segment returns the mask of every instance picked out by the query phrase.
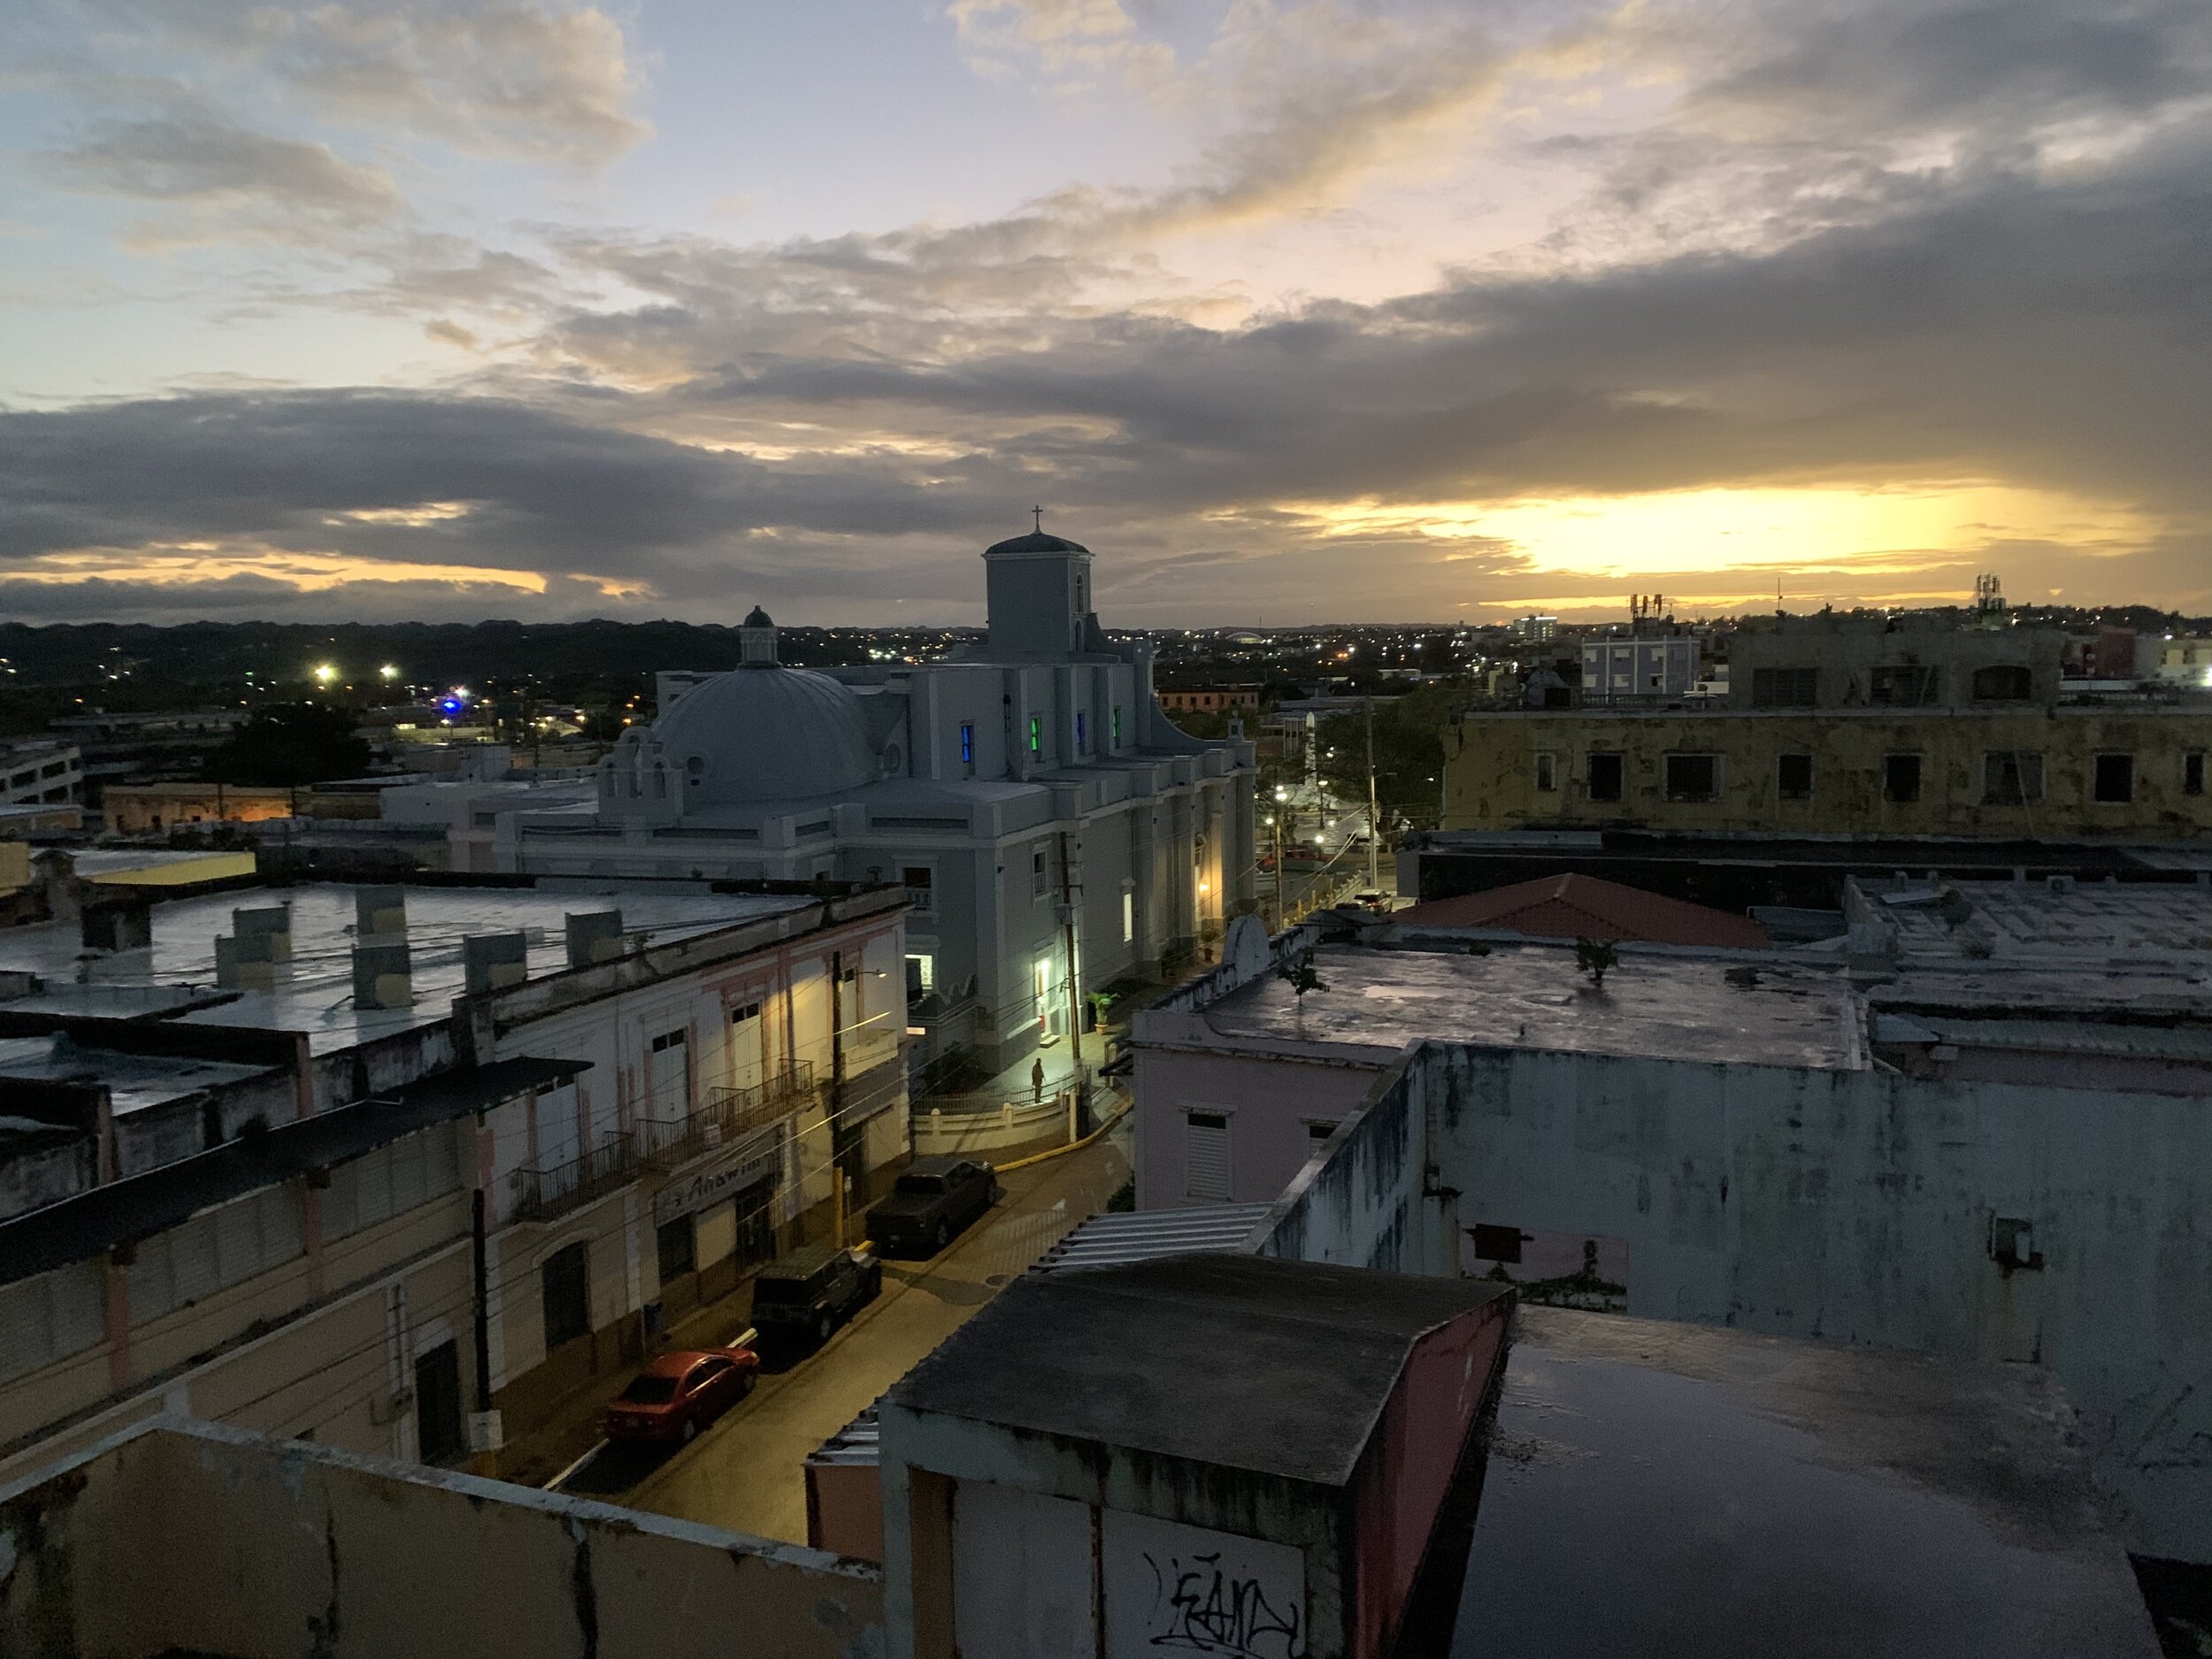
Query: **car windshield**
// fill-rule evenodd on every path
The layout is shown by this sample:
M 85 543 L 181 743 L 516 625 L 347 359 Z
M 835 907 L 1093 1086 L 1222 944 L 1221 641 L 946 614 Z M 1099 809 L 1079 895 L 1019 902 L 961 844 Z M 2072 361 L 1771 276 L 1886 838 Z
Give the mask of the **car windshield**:
M 756 1303 L 802 1302 L 810 1299 L 810 1290 L 809 1280 L 796 1279 L 782 1279 L 764 1277 L 756 1280 L 753 1296 Z
M 641 1375 L 634 1379 L 619 1397 L 623 1402 L 634 1404 L 655 1405 L 666 1404 L 673 1399 L 676 1386 L 675 1379 L 663 1376 Z
M 907 1174 L 900 1177 L 896 1184 L 896 1190 L 901 1193 L 917 1194 L 937 1194 L 946 1190 L 944 1178 L 935 1174 Z

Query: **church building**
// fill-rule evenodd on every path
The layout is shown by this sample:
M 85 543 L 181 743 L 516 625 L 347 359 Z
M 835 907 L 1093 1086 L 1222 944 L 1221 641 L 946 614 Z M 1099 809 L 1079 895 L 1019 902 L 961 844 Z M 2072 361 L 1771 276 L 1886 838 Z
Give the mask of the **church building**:
M 655 724 L 628 730 L 599 768 L 595 799 L 532 803 L 526 795 L 495 812 L 487 847 L 476 819 L 476 868 L 588 877 L 885 880 L 907 889 L 909 1018 L 933 1055 L 961 1043 L 995 1069 L 1088 1014 L 1081 995 L 1128 975 L 1156 974 L 1217 941 L 1226 920 L 1255 902 L 1253 744 L 1193 739 L 1167 720 L 1155 696 L 1151 643 L 1109 640 L 1092 609 L 1090 551 L 1041 529 L 986 549 L 988 641 L 974 659 L 806 670 L 779 663 L 773 623 L 757 607 L 741 628 L 741 665 L 725 673 L 663 672 Z

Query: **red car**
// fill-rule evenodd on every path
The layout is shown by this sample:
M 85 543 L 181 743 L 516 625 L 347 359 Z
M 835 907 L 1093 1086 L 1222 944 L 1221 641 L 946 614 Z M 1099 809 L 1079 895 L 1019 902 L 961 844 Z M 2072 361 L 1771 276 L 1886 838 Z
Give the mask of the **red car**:
M 606 1433 L 611 1440 L 687 1442 L 730 1406 L 750 1393 L 762 1361 L 749 1347 L 669 1352 L 650 1362 L 608 1409 Z

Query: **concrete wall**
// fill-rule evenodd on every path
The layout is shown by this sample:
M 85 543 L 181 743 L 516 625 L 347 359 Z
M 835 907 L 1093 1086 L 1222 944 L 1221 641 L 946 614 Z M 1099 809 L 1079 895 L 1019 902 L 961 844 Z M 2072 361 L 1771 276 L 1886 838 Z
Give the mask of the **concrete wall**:
M 1379 1659 L 1388 1655 L 1427 1551 L 1507 1338 L 1511 1305 L 1502 1298 L 1431 1332 L 1415 1342 L 1352 1482 L 1352 1505 L 1359 1520 L 1354 1566 L 1356 1652 Z
M 1457 1272 L 1457 1226 L 1444 1204 L 1425 1195 L 1427 1167 L 1432 1158 L 1431 1126 L 1415 1081 L 1432 1062 L 1426 1046 L 1415 1049 L 1374 1079 L 1357 1110 L 1312 1156 L 1278 1199 L 1263 1232 L 1257 1254 L 1403 1272 L 1452 1275 Z
M 102 807 L 108 828 L 125 834 L 157 832 L 195 822 L 263 822 L 293 816 L 295 790 L 194 784 L 158 784 L 137 786 L 111 785 L 103 792 Z
M 5 1157 L 0 1157 L 0 1218 L 14 1216 L 87 1189 L 97 1178 L 96 1142 L 93 1136 L 57 1128 L 50 1134 L 13 1136 Z
M 416 1455 L 416 1426 L 410 1401 L 415 1358 L 449 1339 L 458 1342 L 465 1380 L 473 1366 L 468 1194 L 449 1188 L 333 1240 L 324 1238 L 321 1214 L 327 1193 L 295 1181 L 269 1188 L 142 1242 L 126 1265 L 103 1258 L 0 1288 L 0 1325 L 12 1325 L 18 1307 L 43 1300 L 51 1320 L 59 1283 L 93 1275 L 99 1282 L 98 1338 L 0 1385 L 0 1470 L 86 1443 L 164 1409 L 387 1455 Z M 146 1317 L 134 1310 L 147 1299 L 135 1279 L 154 1272 L 190 1299 Z M 370 1160 L 401 1155 L 427 1138 L 442 1138 L 449 1148 L 468 1130 L 449 1125 L 369 1154 Z M 266 1269 L 225 1284 L 225 1264 L 232 1249 L 259 1250 Z M 288 1233 L 271 1243 L 271 1218 L 288 1213 Z M 193 1234 L 189 1257 L 173 1240 Z M 207 1281 L 188 1287 L 188 1272 Z
M 2054 837 L 2212 835 L 2212 795 L 2184 793 L 2184 755 L 2212 748 L 2212 710 L 2070 708 L 2002 711 L 1861 710 L 1655 713 L 1535 710 L 1471 715 L 1446 736 L 1445 829 L 1600 828 L 1631 824 L 1680 832 L 1767 832 Z M 2013 805 L 1985 801 L 1985 757 L 1996 751 L 2041 755 L 2044 771 L 2043 799 Z M 1704 803 L 1666 799 L 1663 757 L 1671 752 L 1721 756 L 1719 797 Z M 2126 804 L 2093 800 L 2095 755 L 2122 751 L 2135 755 L 2134 801 Z M 1885 798 L 1884 757 L 1894 753 L 1922 756 L 1921 798 L 1906 803 Z M 1624 798 L 1615 803 L 1590 799 L 1587 757 L 1594 751 L 1624 755 Z M 1810 796 L 1786 800 L 1778 795 L 1778 758 L 1786 753 L 1813 757 Z M 1536 756 L 1556 756 L 1558 788 L 1538 790 Z
M 1893 1074 L 1422 1046 L 1380 1081 L 1365 1109 L 1279 1203 L 1263 1253 L 1426 1271 L 1455 1271 L 1436 1244 L 1478 1223 L 1627 1241 L 1628 1311 L 1788 1334 L 2039 1363 L 2058 1376 L 2080 1409 L 2101 1479 L 2125 1502 L 2130 1548 L 2212 1562 L 2212 1119 L 2188 1099 L 1983 1083 L 1937 1084 Z M 2028 1222 L 2035 1265 L 2002 1266 L 1992 1255 L 1997 1221 Z M 1422 1196 L 1421 1163 L 1434 1164 L 1436 1196 Z
M 1370 1059 L 1266 1057 L 1148 1046 L 1137 1048 L 1133 1089 L 1137 1104 L 1136 1201 L 1140 1210 L 1171 1209 L 1225 1202 L 1220 1197 L 1190 1193 L 1187 1165 L 1187 1114 L 1194 1110 L 1228 1118 L 1230 1190 L 1226 1202 L 1263 1204 L 1275 1200 L 1319 1148 L 1313 1125 L 1339 1124 L 1359 1107 L 1390 1060 L 1380 1052 Z
M 1936 675 L 1933 705 L 1958 709 L 1973 704 L 1973 672 L 1985 667 L 2012 666 L 2028 670 L 2032 701 L 2048 706 L 2059 697 L 2064 635 L 2061 630 L 2012 627 L 1990 629 L 1906 626 L 1892 628 L 1855 618 L 1793 618 L 1778 623 L 1754 621 L 1739 626 L 1730 642 L 1729 703 L 1738 708 L 1753 708 L 1758 670 L 1816 669 L 1816 706 L 1825 709 L 1863 707 L 1875 700 L 1874 675 L 1880 667 L 1932 669 Z
M 0 1652 L 29 1655 L 95 1654 L 126 1659 L 179 1650 L 256 1659 L 442 1659 L 464 1653 L 478 1659 L 759 1654 L 801 1659 L 871 1659 L 883 1652 L 880 1577 L 863 1563 L 657 1516 L 204 1425 L 168 1422 L 134 1431 L 73 1463 L 0 1492 Z
M 1107 1578 L 1106 1651 L 1117 1659 L 1157 1651 L 1202 1651 L 1194 1642 L 1121 1641 L 1127 1624 L 1117 1617 L 1116 1600 L 1149 1610 L 1158 1602 L 1151 1576 L 1115 1596 L 1117 1548 L 1150 1521 L 1225 1534 L 1281 1557 L 1302 1557 L 1302 1620 L 1312 1634 L 1307 1659 L 1346 1659 L 1351 1543 L 1334 1492 L 1277 1477 L 1240 1472 L 1235 1478 L 1195 1478 L 1194 1465 L 1181 1460 L 912 1411 L 886 1402 L 880 1413 L 885 1526 L 884 1613 L 895 1659 L 954 1659 L 960 1581 L 1009 1602 L 1004 1615 L 980 1626 L 998 1638 L 1015 1629 L 1025 1608 L 1064 1596 L 1067 1587 L 988 1573 L 992 1555 L 1016 1562 L 1023 1553 L 1010 1531 L 994 1539 L 987 1525 L 957 1530 L 962 1497 L 986 1485 L 1088 1509 Z M 959 1648 L 963 1659 L 1049 1659 L 1098 1651 L 1089 1630 L 1078 1624 L 1057 1652 L 999 1645 Z M 990 1517 L 1002 1525 L 1054 1511 L 1019 1501 L 991 1504 Z M 1279 1607 L 1288 1598 L 1278 1588 L 1269 1601 Z

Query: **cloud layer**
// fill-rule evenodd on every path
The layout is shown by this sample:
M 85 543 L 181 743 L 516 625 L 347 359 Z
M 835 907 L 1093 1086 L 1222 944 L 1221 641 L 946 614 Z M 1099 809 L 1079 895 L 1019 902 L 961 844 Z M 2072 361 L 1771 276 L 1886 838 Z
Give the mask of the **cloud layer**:
M 166 234 L 308 242 L 349 273 L 298 303 L 410 324 L 464 366 L 407 387 L 199 390 L 0 413 L 0 605 L 14 614 L 287 614 L 414 604 L 433 614 L 737 614 L 757 599 L 802 619 L 972 617 L 977 548 L 1022 522 L 1033 500 L 1102 553 L 1101 604 L 1129 622 L 1487 614 L 1521 603 L 1607 603 L 1655 585 L 1728 603 L 1785 585 L 1807 599 L 1895 598 L 1966 588 L 1976 568 L 2002 568 L 2014 592 L 2212 608 L 2212 486 L 2200 455 L 2212 405 L 2212 27 L 2201 5 L 1893 1 L 1470 14 L 1465 7 L 1225 4 L 1199 41 L 1166 37 L 1115 0 L 960 0 L 948 19 L 975 72 L 1116 101 L 1191 133 L 1188 165 L 1146 188 L 1081 180 L 992 219 L 747 244 L 685 230 L 541 220 L 498 242 L 430 222 L 416 170 L 325 129 L 255 127 L 191 88 L 88 115 L 42 153 L 47 177 L 165 216 Z M 328 102 L 335 117 L 572 171 L 605 165 L 646 139 L 635 50 L 602 10 L 405 4 L 283 10 L 105 0 L 107 24 Z M 1503 235 L 1397 292 L 1352 297 L 1340 250 L 1509 198 L 1536 180 L 1532 234 Z M 1271 300 L 1192 270 L 1310 249 L 1311 288 Z M 1789 492 L 1836 515 L 1762 514 Z M 1601 513 L 1616 560 L 1575 531 Z

